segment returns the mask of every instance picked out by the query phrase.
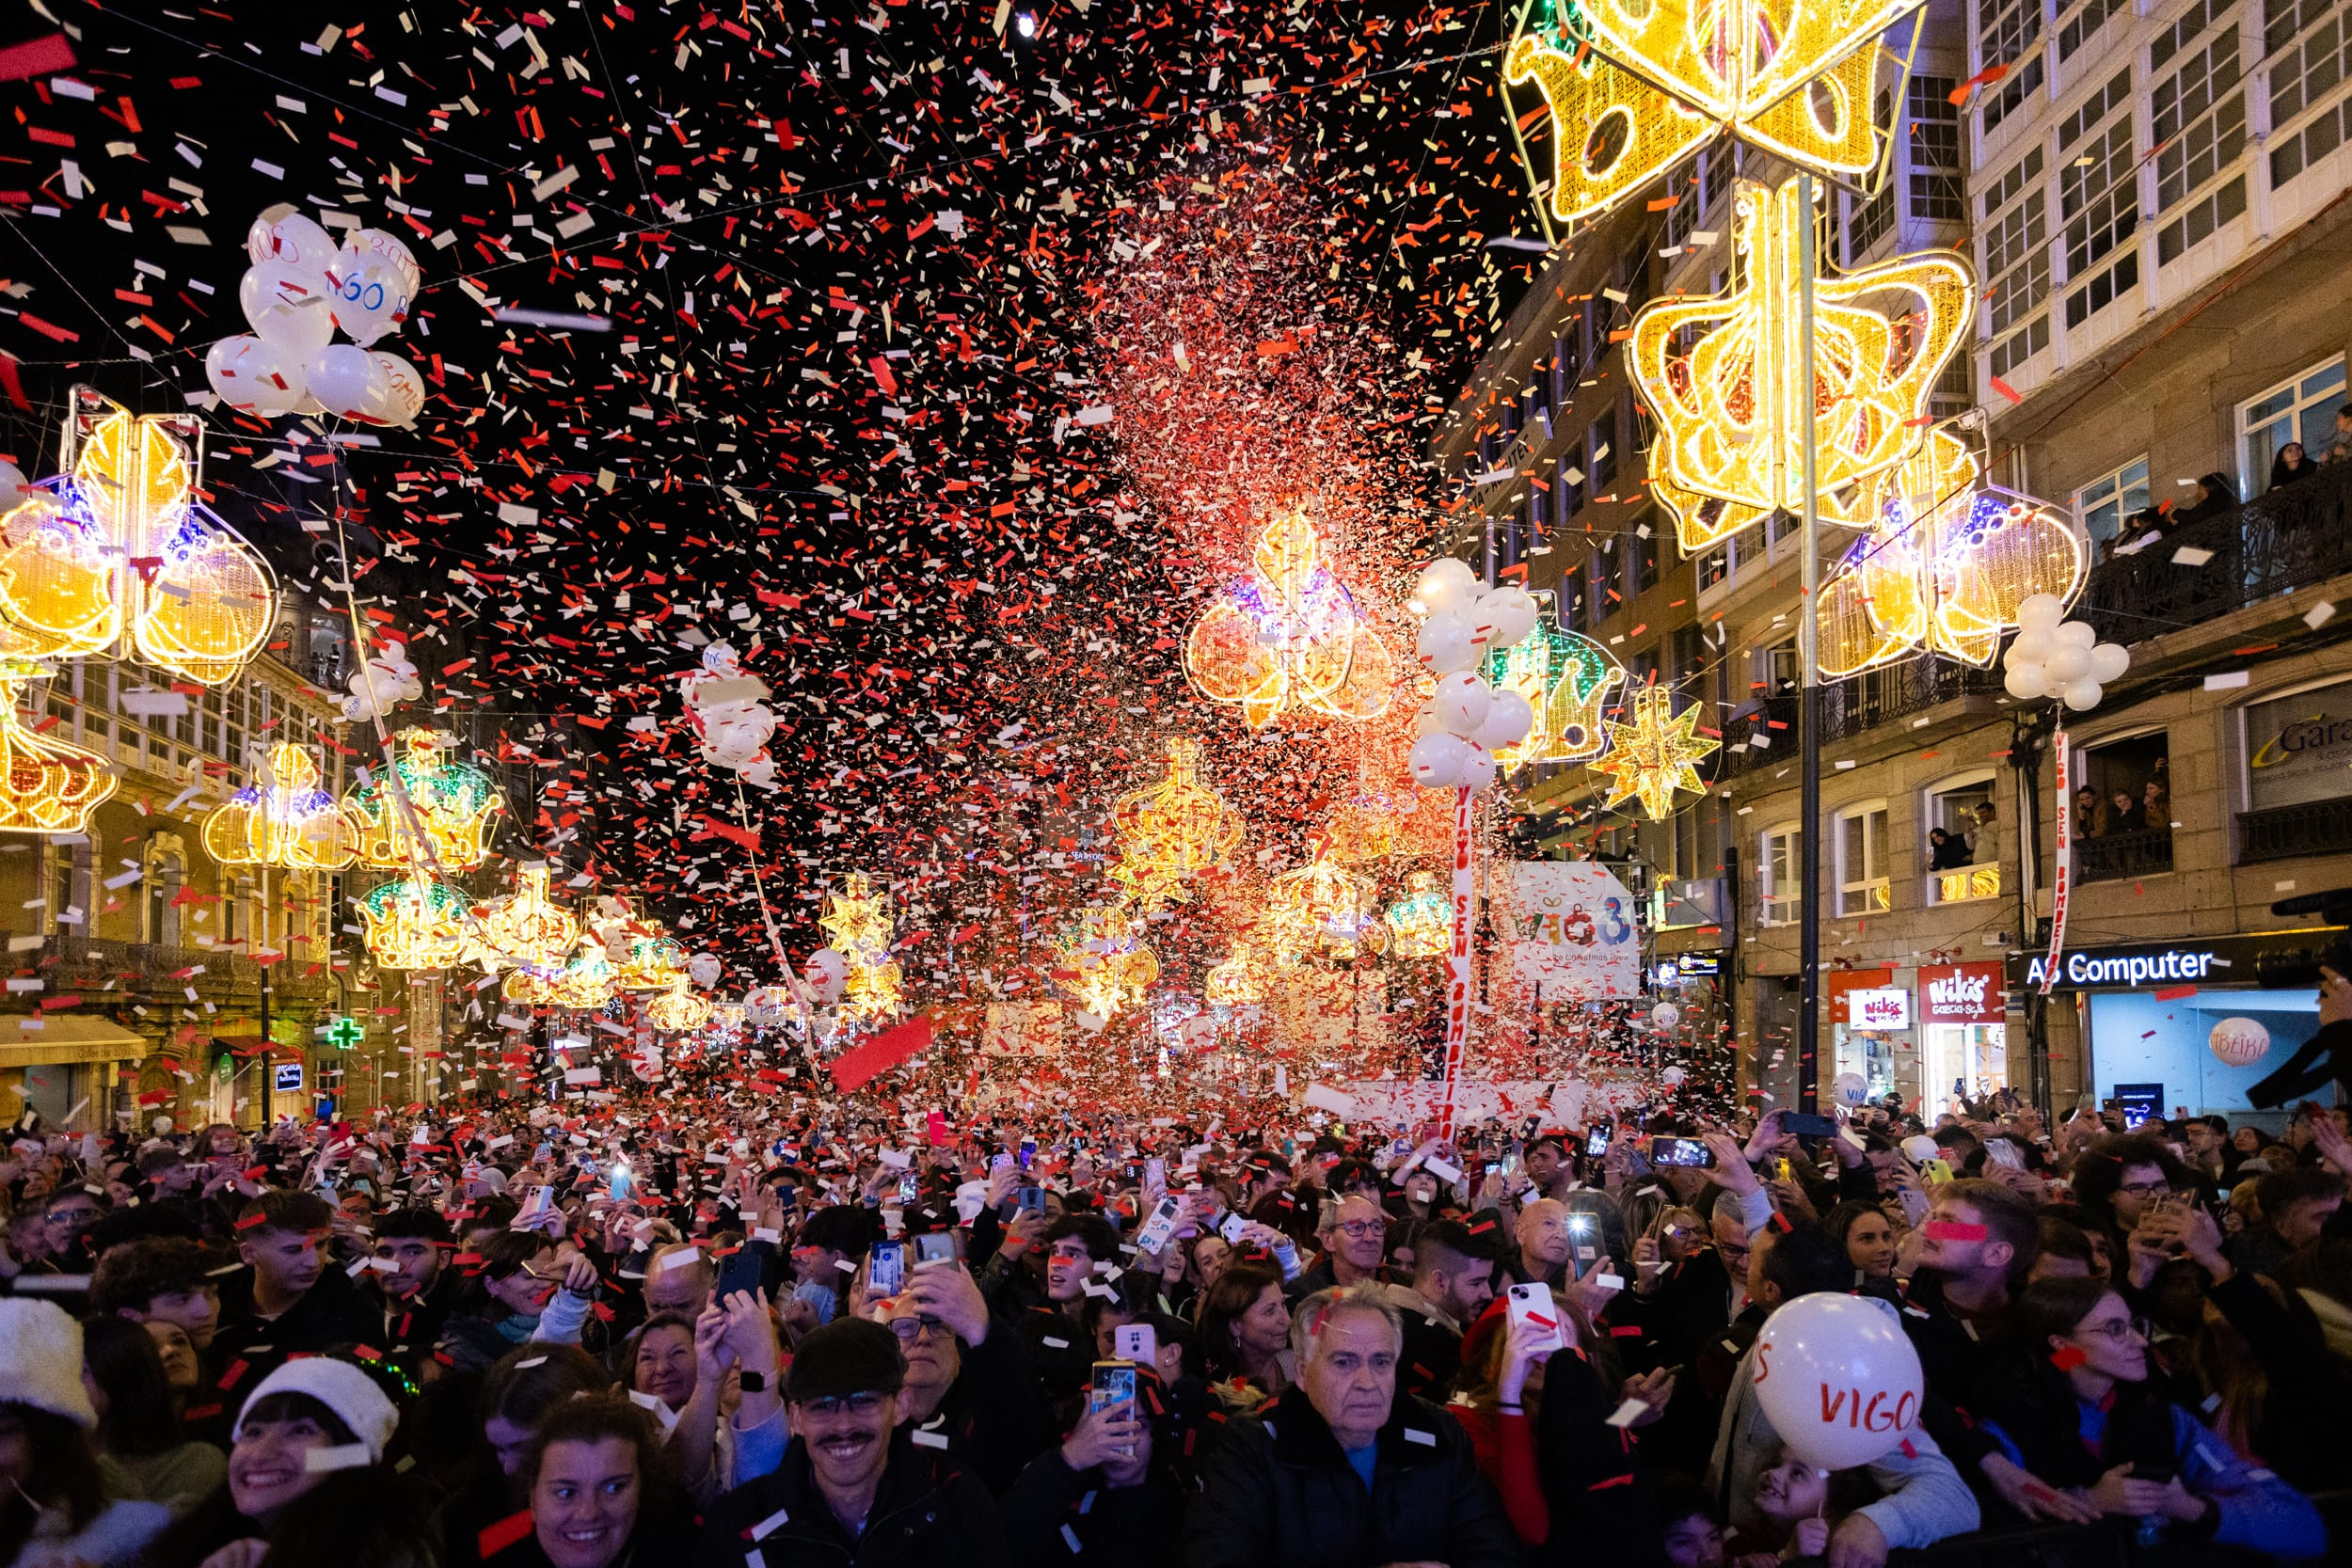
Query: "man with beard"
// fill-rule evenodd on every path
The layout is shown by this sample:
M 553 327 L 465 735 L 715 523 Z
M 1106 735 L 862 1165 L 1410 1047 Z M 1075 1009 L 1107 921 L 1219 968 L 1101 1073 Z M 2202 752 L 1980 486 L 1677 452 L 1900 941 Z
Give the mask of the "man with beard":
M 1404 1354 L 1399 1372 L 1400 1385 L 1411 1396 L 1441 1402 L 1449 1397 L 1459 1373 L 1463 1335 L 1494 1295 L 1494 1263 L 1489 1251 L 1460 1221 L 1439 1220 L 1422 1230 L 1414 1243 L 1414 1271 L 1411 1286 L 1393 1286 L 1389 1293 L 1404 1323 Z
M 966 1465 L 998 1497 L 1004 1496 L 1028 1462 L 1051 1444 L 1057 1434 L 1051 1408 L 1019 1336 L 991 1318 L 977 1285 L 958 1262 L 919 1265 L 891 1307 L 889 1328 L 896 1335 L 907 1367 L 897 1415 L 917 1447 L 946 1451 Z
M 786 1379 L 792 1439 L 778 1470 L 723 1495 L 710 1510 L 695 1561 L 708 1568 L 1009 1568 L 1010 1557 L 995 1508 L 983 1484 L 950 1455 L 917 1447 L 898 1420 L 905 1368 L 894 1332 L 870 1321 L 845 1317 L 812 1332 L 803 1340 Z
M 1920 1356 L 1927 1399 L 1921 1421 L 1964 1471 L 1979 1461 L 1992 1460 L 1984 1474 L 2013 1503 L 2028 1478 L 2006 1475 L 1990 1441 L 1974 1430 L 1974 1415 L 1981 1406 L 1984 1377 L 1994 1347 L 2007 1338 L 2010 1303 L 2024 1286 L 2036 1251 L 2040 1218 L 2022 1197 L 1997 1181 L 1964 1178 L 1937 1186 L 1928 1220 L 1922 1227 L 1915 1273 L 1904 1285 L 1903 1326 Z

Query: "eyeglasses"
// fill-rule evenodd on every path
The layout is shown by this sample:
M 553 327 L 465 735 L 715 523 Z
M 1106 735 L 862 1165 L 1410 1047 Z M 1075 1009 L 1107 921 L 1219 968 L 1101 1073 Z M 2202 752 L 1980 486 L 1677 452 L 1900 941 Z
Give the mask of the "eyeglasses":
M 2077 1336 L 2097 1335 L 2120 1344 L 2134 1337 L 2146 1338 L 2138 1326 L 2129 1320 L 2110 1320 L 2103 1323 L 2080 1324 L 2075 1331 Z
M 2124 1183 L 2119 1188 L 2120 1192 L 2144 1196 L 2169 1191 L 2169 1183 L 2162 1181 Z
M 1362 1239 L 1384 1234 L 1385 1223 L 1376 1219 L 1341 1222 L 1336 1228 L 1351 1238 Z
M 890 1320 L 889 1326 L 893 1333 L 903 1341 L 914 1341 L 927 1333 L 940 1334 L 946 1331 L 946 1326 L 940 1319 L 927 1314 Z
M 846 1396 L 830 1396 L 801 1402 L 801 1408 L 815 1416 L 828 1418 L 846 1409 L 852 1414 L 860 1416 L 871 1415 L 878 1410 L 886 1396 L 877 1391 L 863 1391 Z

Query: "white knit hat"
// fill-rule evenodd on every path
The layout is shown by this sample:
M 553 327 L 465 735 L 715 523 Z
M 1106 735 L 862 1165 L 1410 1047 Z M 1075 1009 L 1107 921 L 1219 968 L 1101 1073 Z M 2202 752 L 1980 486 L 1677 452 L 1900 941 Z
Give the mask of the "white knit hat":
M 255 1386 L 240 1412 L 232 1441 L 241 1435 L 246 1416 L 259 1401 L 274 1394 L 299 1394 L 317 1401 L 340 1419 L 367 1449 L 371 1463 L 379 1462 L 399 1423 L 399 1413 L 389 1399 L 367 1374 L 346 1362 L 320 1355 L 289 1360 Z
M 55 1303 L 39 1299 L 0 1298 L 0 1402 L 24 1405 L 69 1418 L 87 1429 L 95 1429 L 98 1418 L 83 1382 L 83 1333 L 79 1324 Z

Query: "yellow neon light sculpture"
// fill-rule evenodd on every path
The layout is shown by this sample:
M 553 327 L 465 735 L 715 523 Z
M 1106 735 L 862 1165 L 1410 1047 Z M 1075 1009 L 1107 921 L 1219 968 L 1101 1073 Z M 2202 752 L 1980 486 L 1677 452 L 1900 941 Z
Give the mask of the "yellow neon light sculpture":
M 1122 905 L 1083 910 L 1078 933 L 1056 942 L 1059 961 L 1054 979 L 1084 1010 L 1107 1020 L 1125 1007 L 1140 1002 L 1160 972 L 1156 956 L 1135 936 L 1133 922 Z
M 1408 875 L 1406 894 L 1387 907 L 1387 923 L 1393 938 L 1391 956 L 1399 959 L 1422 959 L 1446 956 L 1451 946 L 1453 913 L 1451 897 L 1438 889 L 1435 872 L 1420 869 Z
M 445 736 L 413 727 L 393 737 L 401 752 L 391 764 L 442 871 L 471 869 L 486 860 L 492 822 L 506 808 L 491 777 L 482 769 L 444 757 L 440 749 Z M 405 868 L 428 863 L 425 851 L 415 842 L 408 818 L 384 777 L 379 776 L 345 794 L 342 807 L 356 832 L 358 863 L 379 868 Z
M 613 969 L 601 940 L 591 934 L 584 937 L 567 963 L 552 974 L 519 968 L 506 977 L 501 992 L 510 1002 L 591 1011 L 606 1006 L 616 994 Z
M 63 438 L 65 474 L 0 517 L 0 653 L 27 660 L 122 652 L 209 686 L 231 679 L 258 648 L 273 626 L 278 592 L 265 560 L 194 498 L 201 423 L 184 416 L 135 417 L 87 387 L 75 387 Z
M 898 962 L 885 958 L 872 962 L 851 963 L 846 974 L 842 1006 L 849 1015 L 863 1022 L 871 1022 L 897 1016 L 902 1005 L 902 969 Z
M 0 831 L 42 833 L 87 832 L 90 811 L 114 794 L 119 781 L 103 758 L 72 743 L 34 733 L 16 712 L 25 675 L 8 673 L 14 667 L 0 659 Z
M 829 911 L 818 922 L 843 953 L 852 955 L 861 950 L 881 951 L 888 946 L 892 934 L 886 893 L 871 894 L 866 874 L 851 872 L 845 878 L 842 892 L 828 895 Z
M 713 1008 L 709 1000 L 689 990 L 683 975 L 670 990 L 647 1003 L 645 1012 L 646 1020 L 656 1028 L 667 1031 L 681 1031 L 700 1028 L 709 1022 Z
M 1817 435 L 1818 490 L 1826 516 L 1868 515 L 1863 483 L 1911 459 L 1923 449 L 1929 394 L 1974 320 L 1974 270 L 1955 252 L 1923 251 L 1848 274 L 1824 275 L 1816 284 L 1814 386 L 1801 387 L 1798 295 L 1800 229 L 1812 215 L 1800 211 L 1797 181 L 1773 191 L 1744 182 L 1735 191 L 1737 246 L 1745 262 L 1727 295 L 1648 305 L 1634 320 L 1628 368 L 1657 419 L 1659 436 L 1651 455 L 1652 484 L 1676 511 L 1683 548 L 1701 548 L 1780 508 L 1795 513 L 1804 505 L 1804 441 Z M 1692 328 L 1701 334 L 1686 354 L 1678 345 Z
M 1254 948 L 1237 942 L 1232 954 L 1224 960 L 1206 971 L 1203 979 L 1203 997 L 1211 1005 L 1230 1006 L 1256 1005 L 1263 1000 L 1270 977 L 1265 963 Z
M 1360 946 L 1378 954 L 1388 949 L 1389 934 L 1386 925 L 1371 912 L 1373 900 L 1365 882 L 1329 859 L 1326 847 L 1318 843 L 1309 864 L 1276 878 L 1269 887 L 1264 923 L 1277 963 L 1288 967 L 1314 950 L 1341 958 L 1353 958 Z
M 1267 525 L 1254 547 L 1255 575 L 1218 598 L 1193 626 L 1185 641 L 1184 668 L 1195 688 L 1211 702 L 1240 705 L 1250 727 L 1262 728 L 1287 710 L 1299 709 L 1346 721 L 1370 720 L 1387 709 L 1396 676 L 1394 663 L 1383 641 L 1359 611 L 1352 594 L 1321 560 L 1321 542 L 1303 510 L 1290 512 Z
M 297 869 L 339 869 L 352 864 L 357 853 L 357 835 L 330 795 L 322 787 L 319 767 L 306 747 L 280 741 L 270 747 L 261 781 L 238 791 L 207 816 L 202 831 L 207 850 L 217 863 L 267 865 Z
M 1120 857 L 1107 873 L 1146 912 L 1164 900 L 1183 901 L 1182 884 L 1199 871 L 1221 863 L 1244 839 L 1243 820 L 1221 798 L 1197 782 L 1200 749 L 1198 741 L 1179 738 L 1168 741 L 1166 776 L 1157 784 L 1121 796 L 1113 807 L 1112 831 Z
M 1514 646 L 1488 656 L 1484 675 L 1494 689 L 1513 689 L 1527 699 L 1536 717 L 1528 736 L 1520 744 L 1498 750 L 1496 759 L 1507 771 L 1526 763 L 1587 761 L 1608 743 L 1603 713 L 1612 694 L 1627 678 L 1623 666 L 1597 642 L 1580 634 L 1541 625 Z
M 2018 608 L 2026 597 L 2047 593 L 2070 603 L 2085 580 L 2086 548 L 2072 518 L 2057 507 L 1973 481 L 1975 465 L 1958 441 L 1939 432 L 1928 455 L 1902 469 L 1910 482 L 1894 484 L 1872 531 L 1856 543 L 1822 586 L 1818 607 L 1819 661 L 1824 678 L 1839 678 L 1924 649 L 1986 669 L 1994 662 L 2003 630 L 2016 627 Z
M 467 901 L 456 890 L 436 879 L 419 876 L 382 882 L 358 900 L 364 927 L 363 941 L 381 969 L 405 971 L 441 969 L 458 963 L 467 950 Z
M 628 991 L 667 990 L 683 978 L 682 968 L 686 956 L 681 945 L 656 927 L 651 933 L 630 937 L 627 958 L 615 966 L 615 983 L 618 990 Z
M 506 963 L 550 966 L 562 963 L 579 940 L 581 926 L 576 917 L 548 897 L 549 871 L 544 866 L 525 866 L 519 872 L 516 891 L 490 901 L 480 912 L 481 932 L 489 956 Z
M 1612 723 L 1609 750 L 1588 766 L 1611 778 L 1612 789 L 1602 805 L 1607 808 L 1635 798 L 1651 819 L 1664 822 L 1672 816 L 1677 792 L 1703 793 L 1705 788 L 1694 764 L 1719 749 L 1719 740 L 1694 733 L 1701 708 L 1695 704 L 1677 714 L 1672 713 L 1669 690 L 1653 686 L 1632 694 L 1630 721 Z
M 1381 861 L 1397 852 L 1401 821 L 1412 811 L 1413 802 L 1361 784 L 1352 798 L 1336 808 L 1322 828 L 1327 857 L 1343 865 L 1359 866 Z

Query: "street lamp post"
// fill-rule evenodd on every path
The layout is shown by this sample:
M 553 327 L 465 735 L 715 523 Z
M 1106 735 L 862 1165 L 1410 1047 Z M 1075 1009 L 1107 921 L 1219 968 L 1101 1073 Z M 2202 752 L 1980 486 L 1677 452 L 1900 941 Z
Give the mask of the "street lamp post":
M 1819 1096 L 1820 867 L 1819 620 L 1817 611 L 1820 588 L 1815 308 L 1815 283 L 1819 242 L 1812 173 L 1800 172 L 1798 203 L 1804 218 L 1799 230 L 1797 376 L 1803 460 L 1801 527 L 1801 581 L 1799 734 L 1802 783 L 1798 836 L 1802 859 L 1797 1076 L 1797 1106 L 1805 1113 L 1816 1112 Z

